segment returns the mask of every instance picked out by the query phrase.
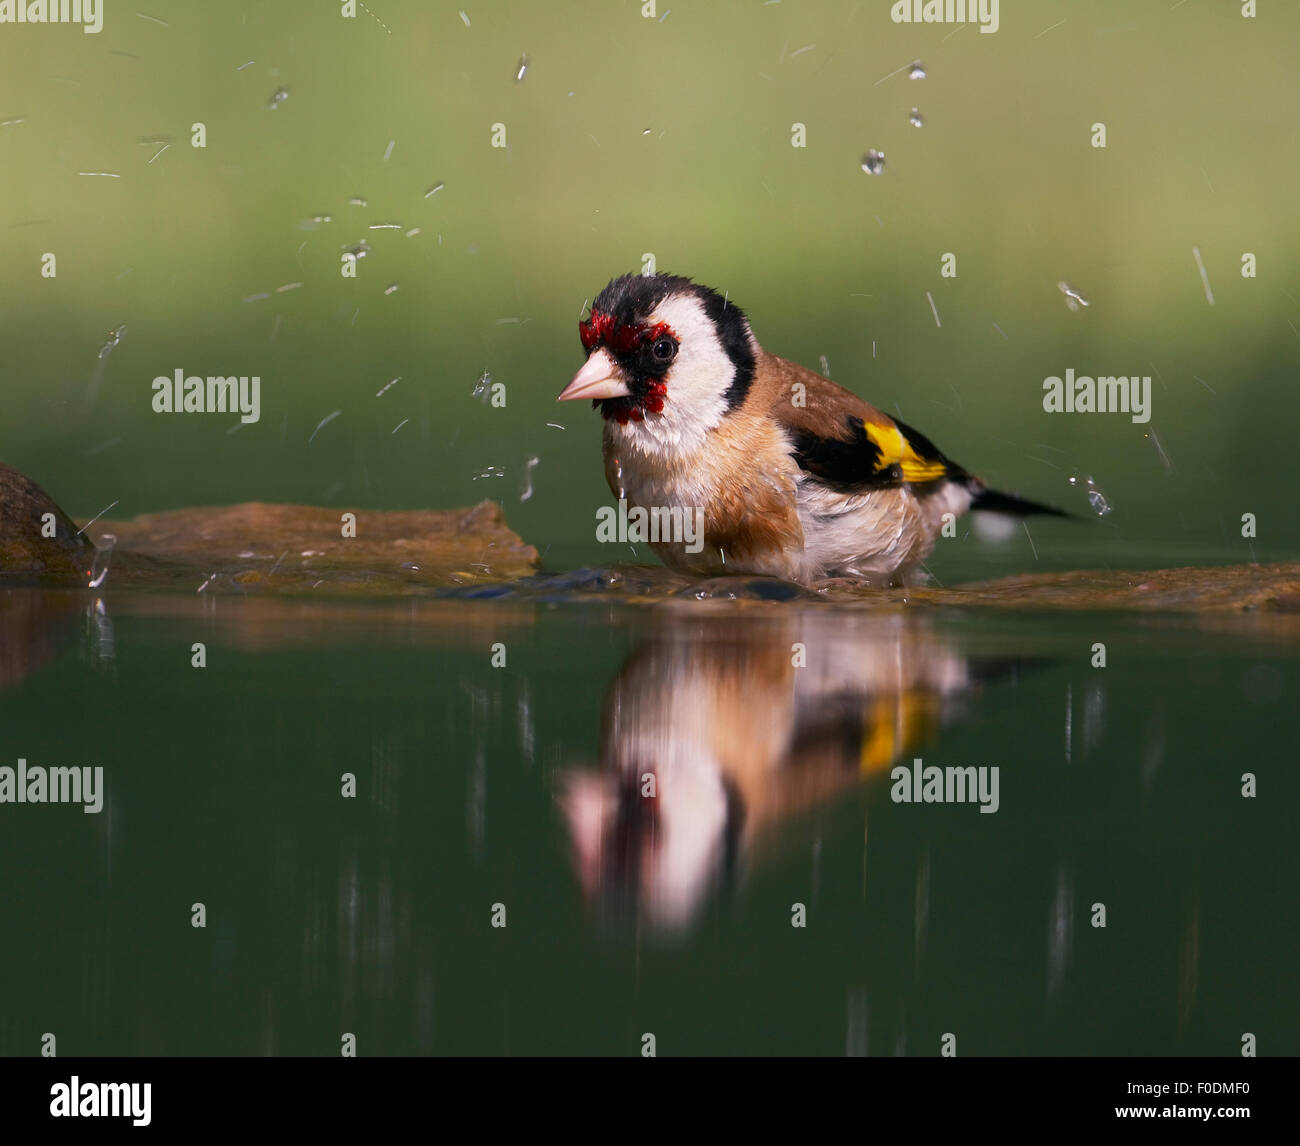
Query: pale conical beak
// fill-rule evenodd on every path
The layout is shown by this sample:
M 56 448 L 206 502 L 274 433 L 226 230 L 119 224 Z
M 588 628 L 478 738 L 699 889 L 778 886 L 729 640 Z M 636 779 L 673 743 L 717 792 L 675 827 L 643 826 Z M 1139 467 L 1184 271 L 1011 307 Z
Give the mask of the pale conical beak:
M 591 354 L 584 365 L 557 397 L 557 401 L 580 399 L 607 399 L 630 396 L 630 391 L 623 379 L 621 370 L 606 350 L 602 348 Z

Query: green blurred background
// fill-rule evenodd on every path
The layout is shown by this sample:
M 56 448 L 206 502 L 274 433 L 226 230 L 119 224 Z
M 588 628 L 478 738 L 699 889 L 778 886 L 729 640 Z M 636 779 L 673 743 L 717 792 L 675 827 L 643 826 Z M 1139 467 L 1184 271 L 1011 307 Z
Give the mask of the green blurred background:
M 744 306 L 766 348 L 817 368 L 910 422 L 990 482 L 1088 513 L 1072 472 L 1093 476 L 1115 510 L 1090 529 L 1044 522 L 990 557 L 969 538 L 931 562 L 941 578 L 991 564 L 1121 565 L 1297 556 L 1293 434 L 1300 318 L 1297 6 L 1265 3 L 1251 20 L 1235 4 L 1003 3 L 996 35 L 968 26 L 895 26 L 887 1 L 660 3 L 650 19 L 639 2 L 464 4 L 435 4 L 378 0 L 347 20 L 336 3 L 149 3 L 137 11 L 110 3 L 100 35 L 69 27 L 0 27 L 0 347 L 4 352 L 0 457 L 37 478 L 74 514 L 89 516 L 117 499 L 112 516 L 256 499 L 370 508 L 443 507 L 495 496 L 550 566 L 611 559 L 594 540 L 593 510 L 610 499 L 600 472 L 598 417 L 553 401 L 582 358 L 575 327 L 585 301 L 652 252 L 660 269 L 698 277 Z M 175 372 L 262 377 L 262 421 L 233 431 L 233 417 L 153 414 L 151 379 Z M 1065 372 L 1152 375 L 1154 418 L 1144 427 L 1121 415 L 1045 415 L 1041 381 Z M 471 395 L 484 370 L 508 387 L 504 410 Z M 355 281 L 340 276 L 340 250 L 368 239 Z M 532 498 L 519 502 L 525 459 L 538 456 Z M 868 147 L 887 153 L 883 176 L 861 171 Z M 1062 279 L 1090 300 L 1087 310 L 1066 309 Z M 1216 305 L 1208 305 L 1191 249 L 1202 253 Z M 99 350 L 120 323 L 126 337 L 101 364 Z M 1254 544 L 1240 538 L 1243 512 L 1259 517 Z M 40 277 L 42 253 L 57 255 L 57 279 Z M 1258 256 L 1258 278 L 1241 277 L 1242 253 Z M 939 276 L 944 252 L 957 255 L 957 278 Z M 207 148 L 190 147 L 193 123 L 206 124 Z M 1091 146 L 1093 123 L 1107 125 L 1106 149 Z M 492 124 L 505 124 L 507 148 L 491 147 Z M 792 147 L 792 124 L 806 125 L 807 147 Z

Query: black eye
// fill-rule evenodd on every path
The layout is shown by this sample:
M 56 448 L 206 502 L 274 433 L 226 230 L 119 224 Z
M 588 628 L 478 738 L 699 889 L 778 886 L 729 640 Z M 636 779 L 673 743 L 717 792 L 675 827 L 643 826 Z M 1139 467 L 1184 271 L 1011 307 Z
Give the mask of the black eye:
M 671 337 L 661 337 L 652 344 L 652 353 L 655 359 L 661 362 L 669 362 L 674 358 L 677 351 L 677 344 Z

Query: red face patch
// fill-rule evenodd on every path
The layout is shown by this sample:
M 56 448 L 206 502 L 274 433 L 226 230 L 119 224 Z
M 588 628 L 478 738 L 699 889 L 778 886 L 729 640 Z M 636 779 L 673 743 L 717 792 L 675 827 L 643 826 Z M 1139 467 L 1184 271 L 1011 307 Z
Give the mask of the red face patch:
M 585 350 L 592 351 L 598 344 L 602 344 L 616 354 L 626 354 L 645 342 L 673 333 L 667 324 L 661 323 L 651 327 L 643 323 L 630 324 L 620 323 L 614 315 L 599 311 L 593 310 L 589 319 L 579 323 L 580 337 Z
M 589 320 L 579 322 L 580 336 L 585 350 L 590 354 L 599 346 L 604 346 L 616 356 L 628 356 L 642 346 L 650 344 L 666 336 L 678 341 L 669 324 L 620 323 L 614 315 L 593 309 Z M 670 363 L 660 364 L 660 376 L 656 376 L 642 363 L 633 368 L 637 380 L 633 385 L 634 395 L 611 399 L 597 399 L 592 403 L 606 419 L 613 419 L 622 424 L 643 421 L 647 413 L 662 413 L 667 395 L 667 386 L 661 375 L 666 372 Z

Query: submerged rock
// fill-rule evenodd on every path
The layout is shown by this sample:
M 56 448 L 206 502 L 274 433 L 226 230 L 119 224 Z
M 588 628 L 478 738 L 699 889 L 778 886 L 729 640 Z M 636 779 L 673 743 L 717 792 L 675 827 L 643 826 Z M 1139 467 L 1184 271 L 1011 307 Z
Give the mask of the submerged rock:
M 94 555 L 94 547 L 72 520 L 39 485 L 17 470 L 0 462 L 0 584 L 86 585 Z

